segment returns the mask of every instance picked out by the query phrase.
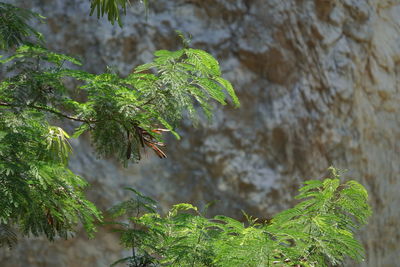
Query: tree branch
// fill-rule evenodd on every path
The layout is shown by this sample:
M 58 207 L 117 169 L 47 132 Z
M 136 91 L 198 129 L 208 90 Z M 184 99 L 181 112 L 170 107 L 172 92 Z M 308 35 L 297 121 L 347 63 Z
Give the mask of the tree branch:
M 27 104 L 29 105 L 25 105 L 27 107 L 52 113 L 58 116 L 71 120 L 80 122 L 91 123 L 97 122 L 96 120 L 92 120 L 82 119 L 65 114 L 48 107 L 38 106 L 31 104 Z M 0 101 L 0 106 L 17 107 L 24 107 L 24 105 L 17 105 L 3 102 Z

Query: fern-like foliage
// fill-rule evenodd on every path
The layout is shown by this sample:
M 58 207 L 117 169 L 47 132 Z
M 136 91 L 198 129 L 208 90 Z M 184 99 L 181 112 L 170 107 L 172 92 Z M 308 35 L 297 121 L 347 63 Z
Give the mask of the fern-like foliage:
M 120 14 L 121 10 L 125 16 L 126 12 L 127 6 L 131 4 L 129 0 L 91 0 L 91 9 L 90 16 L 94 13 L 96 13 L 98 18 L 102 17 L 107 14 L 107 19 L 113 24 L 114 24 L 116 20 L 121 28 L 122 26 L 121 16 Z M 144 4 L 147 13 L 148 4 L 148 0 L 141 0 L 140 2 Z
M 26 42 L 33 37 L 39 40 L 43 40 L 42 34 L 37 31 L 32 27 L 30 25 L 30 21 L 33 19 L 38 19 L 42 21 L 44 17 L 34 12 L 24 9 L 16 7 L 12 5 L 0 2 L 0 49 L 8 49 L 17 46 Z
M 277 214 L 271 221 L 261 222 L 248 216 L 248 221 L 244 223 L 225 216 L 218 216 L 208 219 L 199 212 L 196 207 L 189 204 L 176 204 L 164 217 L 153 210 L 154 200 L 137 201 L 144 198 L 135 191 L 136 197 L 115 207 L 110 213 L 119 216 L 124 212 L 128 215 L 129 223 L 118 223 L 119 227 L 117 231 L 121 233 L 121 243 L 128 248 L 133 248 L 133 255 L 115 262 L 114 265 L 124 262 L 131 266 L 250 266 L 322 266 L 337 265 L 341 263 L 348 257 L 357 260 L 362 260 L 364 251 L 362 245 L 354 238 L 354 231 L 366 222 L 371 213 L 370 207 L 367 202 L 368 196 L 364 187 L 355 181 L 351 181 L 341 184 L 338 176 L 331 179 L 307 181 L 296 198 L 303 200 L 293 208 Z M 153 206 L 150 210 L 146 207 L 149 203 Z
M 7 247 L 12 248 L 12 246 L 16 244 L 17 240 L 17 237 L 15 233 L 10 227 L 9 225 L 5 224 L 0 224 L 0 247 L 5 246 L 9 246 Z
M 167 51 L 157 51 L 153 62 L 139 66 L 134 72 L 126 77 L 121 77 L 113 72 L 97 75 L 65 67 L 69 64 L 82 65 L 76 59 L 49 51 L 41 46 L 23 45 L 13 55 L 0 62 L 7 65 L 9 70 L 18 73 L 0 84 L 0 95 L 2 111 L 21 109 L 42 112 L 82 123 L 73 136 L 77 137 L 85 131 L 91 131 L 93 144 L 101 155 L 116 156 L 124 162 L 129 159 L 140 160 L 140 148 L 145 145 L 157 150 L 157 145 L 162 145 L 160 131 L 154 130 L 160 128 L 170 131 L 178 137 L 174 130 L 186 112 L 195 122 L 198 118 L 196 105 L 200 106 L 206 116 L 211 119 L 212 112 L 211 99 L 226 105 L 226 91 L 236 105 L 240 104 L 230 83 L 222 78 L 218 62 L 209 54 L 201 50 L 187 48 L 173 52 Z M 71 78 L 79 81 L 83 84 L 77 88 L 87 95 L 87 101 L 77 101 L 69 96 L 63 81 Z
M 23 235 L 45 235 L 51 240 L 58 236 L 67 238 L 81 222 L 90 235 L 95 230 L 94 223 L 102 219 L 102 215 L 83 193 L 87 183 L 68 168 L 68 160 L 72 150 L 68 140 L 89 132 L 96 151 L 103 156 L 115 156 L 123 163 L 140 161 L 141 149 L 148 147 L 164 158 L 162 133 L 169 131 L 179 138 L 175 129 L 186 114 L 195 123 L 201 113 L 211 119 L 213 102 L 225 105 L 230 99 L 236 107 L 240 104 L 231 84 L 223 78 L 217 60 L 204 51 L 186 47 L 177 51 L 155 51 L 153 62 L 139 66 L 126 78 L 112 72 L 94 74 L 79 70 L 81 62 L 72 57 L 50 51 L 43 46 L 27 43 L 28 34 L 41 37 L 27 22 L 37 14 L 0 3 L 0 49 L 7 49 L 24 43 L 0 62 L 7 71 L 0 83 L 0 245 L 13 245 L 17 239 L 13 229 L 18 229 Z M 354 180 L 340 185 L 338 174 L 334 170 L 334 178 L 321 181 L 309 181 L 301 190 L 299 198 L 304 200 L 294 207 L 277 215 L 269 222 L 259 222 L 251 217 L 246 224 L 221 215 L 208 220 L 191 204 L 178 204 L 164 217 L 156 212 L 155 201 L 134 190 L 135 197 L 114 207 L 111 212 L 116 216 L 128 214 L 127 222 L 118 223 L 122 244 L 132 249 L 132 256 L 119 260 L 133 266 L 322 266 L 342 263 L 346 256 L 359 260 L 363 257 L 363 248 L 353 235 L 353 231 L 366 222 L 370 212 L 365 189 Z M 126 9 L 126 0 L 92 0 L 92 11 L 97 10 L 100 16 L 108 14 L 111 21 L 119 20 L 119 8 Z M 59 118 L 77 123 L 77 129 L 71 134 L 52 123 Z M 65 84 L 72 80 L 79 84 L 74 90 L 85 97 L 75 98 Z
M 85 181 L 71 172 L 65 165 L 70 152 L 68 144 L 55 133 L 55 128 L 49 126 L 41 113 L 26 111 L 18 113 L 1 111 L 0 128 L 0 220 L 3 224 L 18 225 L 20 231 L 24 234 L 45 235 L 51 240 L 57 236 L 67 238 L 69 231 L 73 231 L 78 222 L 82 222 L 88 231 L 92 233 L 95 220 L 100 219 L 100 215 L 95 206 L 84 198 L 83 189 L 87 185 Z
M 25 43 L 12 51 L 7 51 L 8 57 L 0 59 L 0 63 L 5 70 L 4 79 L 0 81 L 0 223 L 4 229 L 18 228 L 23 234 L 45 235 L 51 240 L 58 236 L 66 238 L 75 228 L 78 223 L 82 223 L 90 234 L 94 231 L 94 222 L 101 219 L 101 213 L 84 196 L 85 181 L 73 173 L 68 167 L 68 160 L 72 149 L 69 143 L 71 137 L 78 138 L 83 132 L 89 132 L 96 151 L 103 156 L 114 156 L 126 165 L 130 161 L 136 162 L 140 160 L 141 150 L 147 147 L 152 150 L 161 158 L 165 157 L 162 133 L 171 132 L 179 138 L 175 130 L 186 112 L 196 121 L 198 109 L 202 109 L 207 117 L 211 117 L 211 99 L 225 105 L 228 94 L 236 106 L 239 103 L 230 83 L 222 78 L 218 63 L 212 56 L 204 51 L 188 48 L 177 51 L 157 51 L 153 62 L 140 66 L 126 78 L 110 71 L 98 75 L 79 70 L 81 62 L 72 57 L 50 51 L 42 45 L 28 43 L 26 37 L 30 34 L 40 36 L 27 22 L 34 16 L 41 17 L 31 12 L 0 2 L 0 36 L 1 50 Z M 59 119 L 69 120 L 78 126 L 70 136 L 63 128 L 52 124 Z M 75 98 L 66 84 L 73 81 L 80 85 L 72 90 L 85 97 Z M 13 235 L 4 238 L 0 235 L 1 244 L 8 244 L 15 239 Z M 106 12 L 114 16 L 109 10 L 109 6 L 105 4 Z M 0 232 L 7 235 L 12 230 Z M 111 0 L 101 4 L 116 2 Z

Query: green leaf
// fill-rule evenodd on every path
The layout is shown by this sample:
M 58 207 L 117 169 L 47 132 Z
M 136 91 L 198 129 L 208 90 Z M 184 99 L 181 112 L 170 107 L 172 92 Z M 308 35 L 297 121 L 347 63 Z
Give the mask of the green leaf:
M 229 95 L 232 99 L 234 104 L 236 107 L 240 107 L 240 103 L 238 98 L 233 88 L 232 84 L 228 81 L 220 77 L 215 78 L 215 80 L 223 86 L 227 91 Z
M 71 137 L 76 139 L 77 138 L 82 134 L 90 129 L 89 125 L 87 124 L 83 124 L 81 125 L 77 128 L 75 130 Z

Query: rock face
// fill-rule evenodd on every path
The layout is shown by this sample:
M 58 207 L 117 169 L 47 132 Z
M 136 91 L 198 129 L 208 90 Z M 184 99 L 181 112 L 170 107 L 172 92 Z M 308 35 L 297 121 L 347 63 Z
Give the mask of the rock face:
M 125 169 L 112 161 L 98 160 L 93 154 L 87 141 L 83 140 L 75 144 L 75 156 L 72 161 L 72 168 L 91 182 L 89 197 L 104 209 L 124 198 L 123 186 L 132 186 L 159 200 L 164 208 L 176 202 L 190 202 L 201 206 L 212 200 L 221 200 L 210 212 L 240 217 L 240 208 L 257 217 L 268 217 L 290 205 L 300 183 L 304 180 L 322 177 L 330 165 L 349 170 L 344 177 L 358 180 L 367 187 L 374 213 L 368 225 L 360 235 L 366 248 L 367 260 L 361 264 L 352 266 L 397 266 L 400 240 L 399 222 L 400 218 L 400 90 L 400 5 L 397 0 L 231 0 L 162 0 L 152 1 L 147 21 L 141 6 L 133 4 L 124 20 L 124 28 L 113 27 L 106 21 L 88 17 L 89 1 L 75 0 L 40 0 L 22 1 L 18 4 L 34 9 L 47 17 L 48 24 L 40 26 L 51 49 L 83 57 L 87 71 L 101 72 L 107 64 L 126 74 L 135 66 L 151 60 L 153 52 L 158 49 L 178 49 L 180 45 L 174 31 L 179 29 L 192 35 L 191 46 L 207 50 L 219 60 L 224 74 L 235 85 L 242 103 L 241 109 L 217 107 L 214 123 L 194 128 L 186 123 L 180 130 L 183 137 L 182 141 L 169 140 L 168 160 L 159 160 L 151 154 L 139 164 Z M 40 239 L 21 241 L 14 251 L 1 252 L 0 266 L 106 266 L 123 255 L 117 239 L 100 228 L 99 238 L 89 241 L 83 235 L 67 241 L 58 241 L 52 244 Z

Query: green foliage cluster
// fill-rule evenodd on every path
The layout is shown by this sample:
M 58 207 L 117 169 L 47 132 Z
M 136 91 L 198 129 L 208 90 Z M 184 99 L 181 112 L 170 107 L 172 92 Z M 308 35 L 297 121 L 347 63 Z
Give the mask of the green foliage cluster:
M 140 158 L 141 149 L 147 146 L 152 149 L 161 157 L 165 157 L 165 153 L 159 148 L 163 145 L 161 132 L 169 131 L 179 137 L 175 129 L 186 112 L 193 119 L 197 118 L 195 104 L 210 118 L 212 114 L 210 100 L 215 100 L 222 104 L 226 104 L 226 91 L 237 106 L 239 103 L 230 83 L 222 78 L 218 62 L 209 54 L 201 50 L 186 48 L 173 52 L 164 50 L 156 52 L 154 61 L 137 67 L 133 73 L 125 77 L 109 71 L 98 75 L 79 70 L 81 62 L 72 57 L 53 52 L 40 45 L 28 43 L 10 51 L 11 55 L 0 60 L 0 64 L 6 69 L 5 77 L 0 84 L 0 223 L 4 225 L 15 225 L 25 234 L 39 235 L 44 234 L 51 240 L 57 236 L 66 237 L 80 221 L 90 233 L 94 230 L 94 222 L 101 219 L 101 214 L 92 203 L 86 200 L 83 191 L 86 185 L 84 179 L 74 174 L 68 167 L 68 161 L 71 150 L 68 139 L 71 137 L 61 128 L 52 124 L 60 118 L 79 124 L 72 137 L 77 138 L 84 132 L 90 132 L 92 143 L 99 155 L 116 157 L 126 164 L 130 161 L 137 162 Z M 31 30 L 28 26 L 31 13 L 3 4 L 14 13 L 14 19 L 3 22 L 2 29 L 10 28 L 18 32 L 20 27 L 26 30 L 19 33 L 21 37 Z M 15 37 L 12 41 L 1 39 L 2 47 L 14 46 L 25 39 Z M 78 98 L 73 96 L 65 85 L 72 82 L 79 85 L 73 91 L 85 97 Z
M 0 58 L 0 68 L 6 70 L 0 82 L 0 246 L 16 243 L 15 227 L 24 235 L 45 235 L 50 241 L 59 236 L 66 238 L 74 233 L 78 224 L 82 224 L 90 235 L 95 231 L 95 224 L 103 219 L 101 212 L 83 195 L 87 182 L 72 172 L 67 165 L 72 150 L 68 139 L 78 137 L 85 132 L 89 133 L 93 145 L 99 155 L 118 158 L 123 164 L 140 161 L 141 149 L 149 147 L 161 158 L 167 156 L 160 148 L 164 145 L 162 133 L 169 131 L 179 138 L 175 129 L 186 115 L 196 124 L 200 114 L 212 118 L 214 101 L 225 106 L 229 97 L 235 106 L 239 106 L 239 101 L 230 82 L 222 78 L 218 61 L 205 51 L 189 48 L 184 41 L 184 48 L 177 51 L 162 50 L 155 52 L 153 62 L 141 65 L 125 78 L 111 71 L 95 74 L 81 70 L 82 63 L 75 58 L 48 50 L 40 43 L 41 35 L 29 26 L 31 18 L 44 19 L 40 15 L 0 2 L 0 50 L 5 51 Z M 173 207 L 165 217 L 157 213 L 156 202 L 134 190 L 135 198 L 115 206 L 110 212 L 115 216 L 128 215 L 127 222 L 118 223 L 122 243 L 132 250 L 132 256 L 119 260 L 133 266 L 322 266 L 341 263 L 346 256 L 360 260 L 364 251 L 352 232 L 365 222 L 370 213 L 365 188 L 353 181 L 340 185 L 338 175 L 334 170 L 334 178 L 321 181 L 308 181 L 297 198 L 304 200 L 293 208 L 276 215 L 271 221 L 259 222 L 249 216 L 246 224 L 225 216 L 217 216 L 209 220 L 191 204 L 179 204 Z M 107 14 L 110 21 L 120 21 L 119 9 L 126 10 L 126 0 L 92 0 L 92 13 L 96 10 L 99 17 Z M 76 128 L 70 135 L 59 124 L 60 119 L 71 122 Z M 76 84 L 72 91 L 67 85 Z
M 348 256 L 356 260 L 361 260 L 363 256 L 363 247 L 354 237 L 353 231 L 365 223 L 371 212 L 367 202 L 368 194 L 358 182 L 352 181 L 341 184 L 337 175 L 332 179 L 307 181 L 297 197 L 301 202 L 294 207 L 278 214 L 270 221 L 260 222 L 256 219 L 247 216 L 248 221 L 244 223 L 225 216 L 218 216 L 208 219 L 193 206 L 189 204 L 176 204 L 164 217 L 155 211 L 155 201 L 135 191 L 135 197 L 114 207 L 110 212 L 115 217 L 125 214 L 129 217 L 126 221 L 117 223 L 118 227 L 116 231 L 121 233 L 121 243 L 128 248 L 133 248 L 133 255 L 119 260 L 114 265 L 125 261 L 130 267 L 147 266 L 224 266 L 228 267 L 239 266 L 303 266 L 308 267 L 338 265 Z
M 48 124 L 44 118 L 44 114 L 38 112 L 28 111 L 19 113 L 5 112 L 2 108 L 0 123 L 0 218 L 1 224 L 17 224 L 22 233 L 35 235 L 44 234 L 51 240 L 56 236 L 67 237 L 68 231 L 72 231 L 80 220 L 89 232 L 93 230 L 94 220 L 99 218 L 99 214 L 93 204 L 86 200 L 83 194 L 83 189 L 86 185 L 85 181 L 71 172 L 66 166 L 65 156 L 69 153 L 70 149 L 65 140 L 65 135 L 62 129 Z
M 36 37 L 37 40 L 42 40 L 42 35 L 32 27 L 28 24 L 30 19 L 35 18 L 41 20 L 45 19 L 39 14 L 35 13 L 28 10 L 19 8 L 9 4 L 0 2 L 0 50 L 7 49 L 11 48 L 24 43 L 28 41 L 30 37 Z
M 122 27 L 122 23 L 120 14 L 120 10 L 125 16 L 127 7 L 130 3 L 130 1 L 128 0 L 91 0 L 91 10 L 90 15 L 94 14 L 95 12 L 98 18 L 105 16 L 103 15 L 107 15 L 107 19 L 113 24 L 114 24 L 116 20 L 121 28 Z M 148 1 L 149 0 L 139 0 L 144 4 L 147 13 Z
M 77 137 L 85 131 L 91 131 L 93 143 L 99 153 L 106 156 L 116 156 L 123 161 L 132 158 L 139 161 L 142 136 L 138 131 L 144 131 L 156 140 L 161 141 L 159 133 L 152 130 L 163 127 L 179 137 L 174 130 L 187 111 L 191 119 L 197 121 L 197 111 L 195 104 L 199 105 L 209 119 L 212 115 L 212 107 L 209 100 L 215 100 L 222 104 L 226 104 L 226 90 L 237 106 L 239 102 L 230 83 L 222 78 L 218 62 L 209 54 L 201 50 L 186 48 L 174 52 L 163 50 L 155 52 L 155 58 L 153 62 L 137 67 L 134 72 L 126 77 L 122 77 L 115 73 L 110 72 L 97 75 L 67 67 L 69 64 L 82 65 L 78 60 L 65 55 L 52 52 L 40 46 L 24 45 L 17 49 L 13 55 L 0 61 L 1 64 L 6 64 L 10 72 L 14 72 L 13 76 L 5 80 L 0 84 L 1 112 L 11 112 L 37 111 L 82 123 L 73 136 Z M 87 96 L 86 101 L 79 101 L 70 96 L 64 82 L 71 79 L 79 81 L 81 85 L 76 88 Z

